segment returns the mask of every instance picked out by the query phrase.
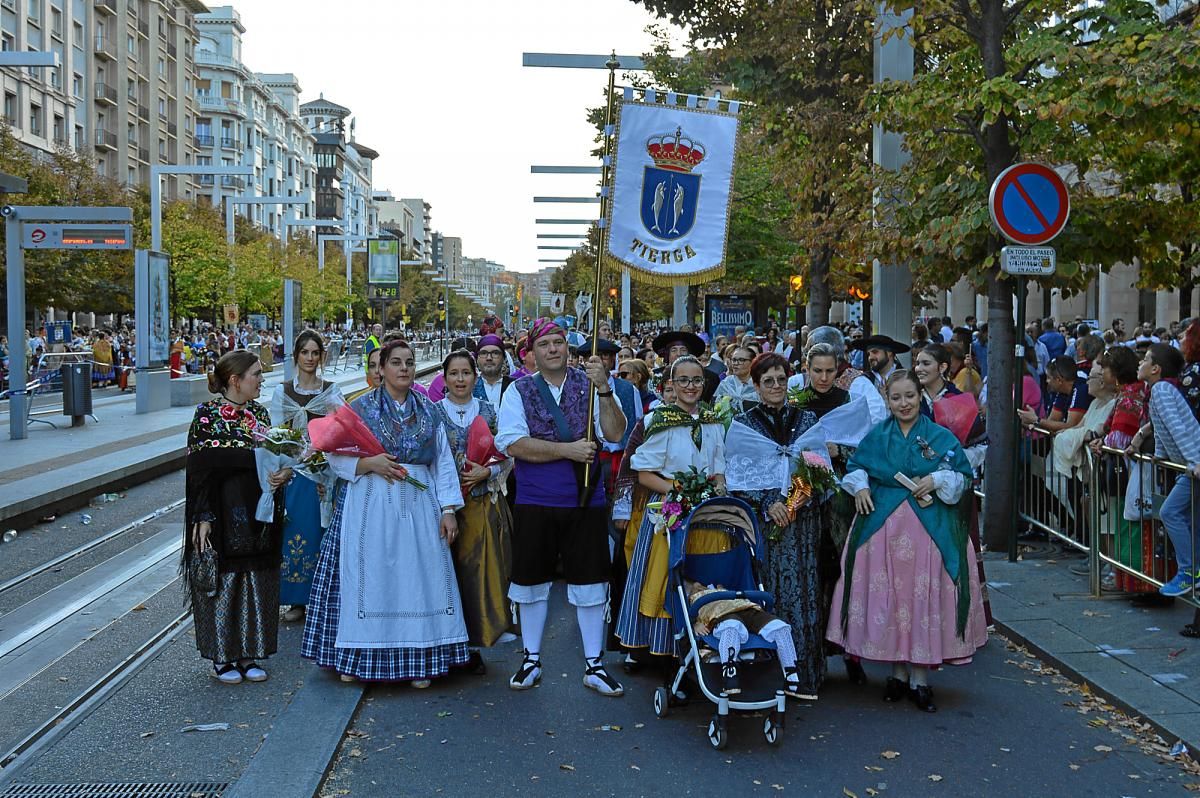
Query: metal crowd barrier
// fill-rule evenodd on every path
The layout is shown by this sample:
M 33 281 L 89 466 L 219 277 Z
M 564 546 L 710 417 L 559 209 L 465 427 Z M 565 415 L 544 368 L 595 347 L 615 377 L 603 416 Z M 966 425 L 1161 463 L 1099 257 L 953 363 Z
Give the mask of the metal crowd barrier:
M 1192 481 L 1192 502 L 1188 517 L 1193 530 L 1199 522 L 1197 492 L 1200 486 L 1185 466 L 1142 454 L 1130 458 L 1123 451 L 1104 446 L 1097 457 L 1085 446 L 1078 465 L 1069 476 L 1055 469 L 1052 436 L 1039 430 L 1022 441 L 1019 515 L 1023 528 L 1044 531 L 1052 541 L 1089 555 L 1090 591 L 1096 597 L 1106 589 L 1128 592 L 1155 591 L 1176 574 L 1176 561 L 1173 545 L 1159 514 L 1163 503 L 1181 475 Z M 1200 596 L 1194 588 L 1179 598 L 1200 608 Z M 1106 587 L 1103 576 L 1106 567 L 1113 575 L 1112 584 Z M 1191 559 L 1193 569 L 1198 568 L 1193 535 Z

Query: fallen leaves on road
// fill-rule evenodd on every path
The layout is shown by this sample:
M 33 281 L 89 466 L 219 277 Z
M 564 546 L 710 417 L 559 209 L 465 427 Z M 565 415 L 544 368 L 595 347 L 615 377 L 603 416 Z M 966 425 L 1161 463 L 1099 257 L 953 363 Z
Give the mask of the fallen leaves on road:
M 438 718 L 444 718 L 453 715 L 453 711 L 440 711 L 436 713 Z
M 881 753 L 881 755 L 884 759 L 892 760 L 900 756 L 899 752 L 891 750 L 887 750 Z
M 942 776 L 938 774 L 931 774 L 926 778 L 933 782 L 939 782 L 943 780 Z
M 576 769 L 574 765 L 564 763 L 559 765 L 559 769 L 565 771 L 575 771 Z
M 843 787 L 842 794 L 848 798 L 858 798 L 857 794 L 845 787 Z

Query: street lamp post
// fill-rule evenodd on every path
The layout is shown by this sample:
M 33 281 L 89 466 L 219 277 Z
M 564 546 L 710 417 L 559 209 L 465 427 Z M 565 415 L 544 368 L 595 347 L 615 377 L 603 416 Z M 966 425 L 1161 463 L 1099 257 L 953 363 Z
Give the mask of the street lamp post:
M 223 166 L 167 164 L 151 166 L 150 195 L 151 227 L 152 240 L 151 249 L 156 252 L 162 252 L 162 223 L 161 178 L 166 175 L 207 176 L 214 176 L 214 206 L 219 205 L 220 187 L 221 181 L 216 177 L 227 176 L 253 176 L 254 171 L 252 166 Z

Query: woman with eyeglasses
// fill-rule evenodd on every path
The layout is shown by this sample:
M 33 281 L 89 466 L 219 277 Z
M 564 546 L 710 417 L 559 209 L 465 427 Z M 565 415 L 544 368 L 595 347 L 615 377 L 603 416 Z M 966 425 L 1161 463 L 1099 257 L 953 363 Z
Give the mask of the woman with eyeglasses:
M 792 627 L 797 666 L 786 673 L 788 695 L 814 701 L 824 679 L 826 667 L 823 603 L 820 574 L 823 503 L 826 497 L 812 496 L 802 499 L 797 510 L 789 510 L 777 470 L 768 458 L 794 444 L 819 421 L 813 410 L 787 402 L 790 366 L 781 354 L 765 353 L 757 356 L 747 370 L 762 402 L 734 418 L 727 437 L 729 482 L 733 494 L 746 501 L 756 510 L 766 538 L 765 560 L 762 571 L 764 587 L 775 596 L 775 614 Z M 789 454 L 785 466 L 789 474 L 797 455 Z
M 747 346 L 736 346 L 727 349 L 725 362 L 728 367 L 728 372 L 717 387 L 714 397 L 714 402 L 725 396 L 731 397 L 733 410 L 736 413 L 748 411 L 760 402 L 760 397 L 750 372 L 750 365 L 756 354 Z
M 705 382 L 702 366 L 694 356 L 684 354 L 671 364 L 669 378 L 675 392 L 674 402 L 660 406 L 644 418 L 645 438 L 627 460 L 629 467 L 637 472 L 637 485 L 628 529 L 637 529 L 637 535 L 626 535 L 626 559 L 629 569 L 617 624 L 616 634 L 625 648 L 647 650 L 653 655 L 674 656 L 676 652 L 670 617 L 664 607 L 668 567 L 668 554 L 665 536 L 655 534 L 654 516 L 643 512 L 647 503 L 661 501 L 673 488 L 674 475 L 693 467 L 707 475 L 719 492 L 724 492 L 725 455 L 723 426 L 715 414 L 699 405 Z M 709 540 L 701 533 L 689 537 L 689 552 L 720 551 L 723 541 Z

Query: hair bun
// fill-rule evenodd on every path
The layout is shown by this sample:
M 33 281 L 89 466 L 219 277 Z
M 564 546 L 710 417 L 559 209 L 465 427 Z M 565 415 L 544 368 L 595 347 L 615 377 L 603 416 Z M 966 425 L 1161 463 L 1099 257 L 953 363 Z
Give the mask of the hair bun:
M 207 383 L 209 392 L 213 394 L 220 394 L 224 388 L 220 384 L 216 371 L 207 373 Z

